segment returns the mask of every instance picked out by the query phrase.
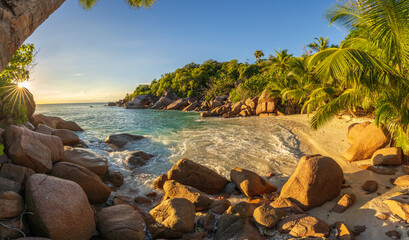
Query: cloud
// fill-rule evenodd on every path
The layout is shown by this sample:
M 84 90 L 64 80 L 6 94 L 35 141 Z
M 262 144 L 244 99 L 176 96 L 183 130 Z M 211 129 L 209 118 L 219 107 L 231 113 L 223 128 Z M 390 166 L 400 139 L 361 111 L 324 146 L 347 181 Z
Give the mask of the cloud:
M 85 75 L 81 73 L 77 73 L 76 75 L 75 73 L 75 77 L 81 77 Z

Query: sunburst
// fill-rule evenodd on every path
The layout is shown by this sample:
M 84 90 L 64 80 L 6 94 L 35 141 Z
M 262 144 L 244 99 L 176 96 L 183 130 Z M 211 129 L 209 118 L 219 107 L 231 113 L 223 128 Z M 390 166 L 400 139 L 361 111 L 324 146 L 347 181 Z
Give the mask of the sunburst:
M 1 87 L 0 88 L 1 104 L 3 105 L 7 105 L 12 104 L 11 109 L 12 113 L 13 112 L 16 105 L 21 103 L 22 104 L 26 106 L 29 104 L 33 105 L 33 103 L 28 99 L 30 99 L 32 95 L 25 86 L 29 87 L 28 86 L 28 82 L 24 82 L 20 84 L 13 84 L 11 83 L 5 86 Z

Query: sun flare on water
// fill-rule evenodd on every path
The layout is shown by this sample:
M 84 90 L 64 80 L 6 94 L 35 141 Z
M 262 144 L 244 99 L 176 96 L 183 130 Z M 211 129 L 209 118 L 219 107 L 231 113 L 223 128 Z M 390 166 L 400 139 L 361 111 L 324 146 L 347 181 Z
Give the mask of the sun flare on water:
M 28 90 L 29 86 L 29 82 L 27 81 L 23 81 L 25 82 L 19 82 L 18 85 L 19 88 L 27 88 Z

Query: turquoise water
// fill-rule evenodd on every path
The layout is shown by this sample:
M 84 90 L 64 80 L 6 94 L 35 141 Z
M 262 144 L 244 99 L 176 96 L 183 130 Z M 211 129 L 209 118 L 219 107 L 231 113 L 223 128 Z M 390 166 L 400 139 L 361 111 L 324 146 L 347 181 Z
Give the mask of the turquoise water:
M 212 169 L 229 178 L 230 169 L 234 167 L 242 167 L 264 175 L 269 172 L 274 172 L 283 177 L 290 175 L 295 168 L 300 154 L 299 143 L 295 135 L 275 122 L 273 118 L 260 118 L 256 117 L 227 119 L 217 118 L 201 118 L 198 113 L 141 109 L 132 110 L 116 107 L 107 107 L 102 104 L 57 104 L 53 105 L 38 105 L 36 112 L 77 122 L 86 131 L 78 134 L 89 146 L 93 150 L 108 157 L 110 164 L 110 169 L 121 171 L 127 179 L 126 183 L 119 191 L 130 195 L 151 190 L 153 180 L 159 175 L 165 173 L 181 158 L 188 158 Z M 103 142 L 106 137 L 118 133 L 128 133 L 146 136 L 145 139 L 128 144 L 124 149 L 118 151 Z M 140 168 L 130 171 L 124 167 L 123 162 L 130 152 L 138 150 L 155 155 L 149 164 Z

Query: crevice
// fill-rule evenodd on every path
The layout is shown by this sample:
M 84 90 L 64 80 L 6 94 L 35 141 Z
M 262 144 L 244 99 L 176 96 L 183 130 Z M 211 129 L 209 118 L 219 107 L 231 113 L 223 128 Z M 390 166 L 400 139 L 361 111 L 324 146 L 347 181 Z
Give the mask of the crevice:
M 12 16 L 17 16 L 16 13 L 13 8 L 13 4 L 10 3 L 10 0 L 0 0 L 1 8 L 5 9 L 12 13 L 14 15 Z

